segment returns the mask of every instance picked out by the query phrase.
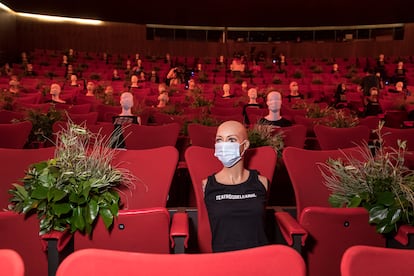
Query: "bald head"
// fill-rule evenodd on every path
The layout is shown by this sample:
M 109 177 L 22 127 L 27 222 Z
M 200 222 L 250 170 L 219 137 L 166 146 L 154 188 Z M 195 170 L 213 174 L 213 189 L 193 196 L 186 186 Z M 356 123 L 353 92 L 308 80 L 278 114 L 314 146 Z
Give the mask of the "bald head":
M 276 112 L 280 111 L 282 102 L 282 97 L 280 92 L 276 91 L 271 91 L 267 96 L 267 103 L 266 101 L 269 110 L 272 112 Z
M 120 103 L 123 109 L 128 109 L 132 108 L 133 104 L 133 94 L 129 92 L 123 92 L 121 95 L 120 99 Z
M 59 95 L 61 91 L 61 88 L 59 84 L 55 83 L 53 83 L 52 85 L 51 83 L 50 90 L 50 94 L 53 95 Z
M 225 121 L 218 127 L 216 135 L 216 140 L 220 140 L 221 142 L 226 141 L 230 141 L 229 139 L 233 140 L 234 142 L 238 142 L 240 143 L 248 139 L 246 127 L 241 123 L 237 121 Z

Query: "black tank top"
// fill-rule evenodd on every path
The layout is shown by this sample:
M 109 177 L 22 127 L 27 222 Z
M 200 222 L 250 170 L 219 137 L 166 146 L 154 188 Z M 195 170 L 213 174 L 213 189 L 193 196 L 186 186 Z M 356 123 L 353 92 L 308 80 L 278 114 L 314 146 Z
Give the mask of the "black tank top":
M 212 246 L 213 252 L 222 252 L 250 248 L 269 244 L 265 232 L 264 225 L 266 197 L 267 193 L 265 188 L 258 178 L 258 172 L 255 170 L 249 170 L 249 176 L 246 182 L 234 185 L 224 185 L 217 182 L 214 175 L 209 176 L 207 182 L 205 189 L 205 202 L 208 213 L 212 236 Z

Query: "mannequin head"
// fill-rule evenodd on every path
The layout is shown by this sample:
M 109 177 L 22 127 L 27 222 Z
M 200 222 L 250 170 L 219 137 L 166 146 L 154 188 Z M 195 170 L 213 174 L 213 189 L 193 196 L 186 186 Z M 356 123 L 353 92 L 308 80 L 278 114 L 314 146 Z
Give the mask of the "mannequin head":
M 219 125 L 216 134 L 216 145 L 215 156 L 217 156 L 223 164 L 224 166 L 229 168 L 237 166 L 243 166 L 243 158 L 245 151 L 249 148 L 250 144 L 245 126 L 241 122 L 230 120 L 232 121 L 226 121 Z M 220 149 L 220 144 L 225 142 L 230 143 L 239 143 L 239 152 L 241 159 L 235 160 L 230 164 L 226 165 L 224 160 L 223 160 L 218 156 L 216 154 L 223 151 L 224 148 Z
M 257 89 L 255 88 L 250 88 L 248 91 L 249 103 L 256 103 L 257 97 Z
M 230 84 L 226 83 L 224 83 L 222 88 L 223 90 L 223 96 L 229 96 L 230 94 Z
M 248 86 L 248 85 L 247 81 L 243 81 L 241 84 L 241 87 L 243 91 L 246 91 Z
M 267 98 L 266 104 L 267 104 L 270 113 L 279 113 L 281 108 L 282 102 L 282 97 L 280 92 L 276 91 L 272 91 L 268 93 Z
M 52 85 L 51 83 L 50 90 L 50 94 L 53 96 L 57 96 L 57 97 L 59 96 L 61 92 L 61 88 L 59 84 L 55 83 L 53 83 Z
M 299 86 L 298 88 L 298 83 L 294 81 L 293 81 L 289 84 L 290 94 L 292 95 L 296 95 L 298 94 Z
M 131 109 L 133 106 L 134 105 L 133 94 L 129 92 L 123 92 L 120 97 L 120 104 L 122 108 L 122 114 L 120 115 L 131 115 Z
M 164 92 L 159 94 L 158 98 L 159 102 L 157 106 L 157 107 L 161 108 L 166 106 L 169 100 L 169 97 L 167 92 L 166 91 Z

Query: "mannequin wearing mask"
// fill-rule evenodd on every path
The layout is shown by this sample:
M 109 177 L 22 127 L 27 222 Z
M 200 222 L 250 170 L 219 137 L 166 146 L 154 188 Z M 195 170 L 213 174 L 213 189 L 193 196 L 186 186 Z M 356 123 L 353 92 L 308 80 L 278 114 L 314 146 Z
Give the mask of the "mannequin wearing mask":
M 204 198 L 208 212 L 212 236 L 212 244 L 213 252 L 220 252 L 238 250 L 260 246 L 269 244 L 264 230 L 264 225 L 265 205 L 267 197 L 268 180 L 263 176 L 259 175 L 256 170 L 249 170 L 244 167 L 244 155 L 250 144 L 247 138 L 247 131 L 242 123 L 235 121 L 227 121 L 218 126 L 216 137 L 215 151 L 214 155 L 222 162 L 223 168 L 218 172 L 203 180 Z

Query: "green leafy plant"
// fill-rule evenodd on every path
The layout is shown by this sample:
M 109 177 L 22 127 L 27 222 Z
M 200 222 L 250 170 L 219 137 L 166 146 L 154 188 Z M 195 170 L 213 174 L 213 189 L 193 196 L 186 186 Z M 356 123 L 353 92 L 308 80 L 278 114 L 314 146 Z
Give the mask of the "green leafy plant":
M 314 73 L 319 74 L 323 72 L 323 70 L 322 66 L 318 65 L 313 65 L 311 66 L 310 67 L 311 71 Z
M 323 80 L 320 78 L 316 78 L 312 79 L 312 84 L 323 84 Z
M 13 110 L 13 104 L 15 96 L 11 93 L 8 91 L 2 91 L 4 92 L 0 93 L 0 109 L 9 110 Z
M 306 116 L 309 118 L 323 118 L 329 116 L 329 115 L 332 111 L 332 107 L 326 106 L 328 107 L 322 107 L 317 103 L 311 103 L 307 105 L 306 110 L 307 111 Z
M 199 71 L 198 77 L 198 81 L 201 83 L 207 83 L 209 80 L 208 74 L 206 72 L 202 71 L 200 73 Z
M 106 227 L 110 227 L 118 213 L 120 198 L 117 190 L 122 184 L 131 187 L 134 178 L 129 172 L 120 168 L 113 167 L 111 161 L 117 152 L 109 146 L 111 139 L 103 138 L 98 134 L 90 133 L 84 125 L 78 125 L 68 122 L 67 128 L 59 132 L 57 136 L 55 154 L 53 159 L 48 160 L 33 164 L 28 170 L 22 180 L 23 185 L 13 184 L 14 188 L 8 191 L 11 195 L 9 209 L 19 213 L 30 215 L 36 214 L 40 222 L 40 234 L 48 233 L 53 230 L 62 231 L 69 229 L 72 233 L 78 231 L 91 234 L 97 219 L 101 217 Z
M 360 160 L 344 154 L 344 158 L 338 159 L 330 159 L 325 163 L 321 165 L 322 173 L 324 178 L 325 184 L 332 192 L 329 198 L 330 204 L 334 207 L 363 207 L 367 209 L 369 213 L 369 223 L 376 225 L 377 232 L 384 234 L 395 232 L 401 224 L 405 224 L 414 225 L 414 172 L 404 165 L 404 157 L 406 153 L 406 141 L 398 141 L 398 148 L 392 148 L 384 146 L 382 138 L 387 133 L 382 133 L 383 122 L 380 122 L 376 132 L 378 136 L 377 147 L 373 153 L 367 144 L 358 147 L 364 159 Z
M 301 71 L 297 69 L 293 74 L 293 78 L 297 79 L 301 79 L 303 76 L 303 75 L 302 71 Z
M 284 136 L 283 131 L 275 132 L 273 126 L 269 125 L 260 124 L 256 124 L 251 128 L 249 128 L 247 132 L 248 134 L 248 139 L 250 142 L 250 147 L 253 148 L 263 146 L 272 146 L 281 158 L 282 151 L 284 147 Z
M 90 73 L 90 77 L 89 75 L 90 80 L 94 80 L 97 81 L 101 80 L 101 75 L 98 73 L 92 73 L 91 75 Z
M 357 116 L 348 112 L 344 112 L 343 110 L 339 109 L 339 110 L 331 108 L 329 113 L 328 116 L 323 119 L 318 123 L 332 127 L 341 128 L 353 127 L 358 125 L 359 124 L 359 120 Z
M 279 76 L 275 75 L 272 79 L 272 83 L 275 84 L 281 84 L 282 82 L 281 78 Z
M 212 101 L 206 98 L 203 94 L 203 92 L 201 88 L 197 87 L 195 89 L 189 90 L 186 96 L 186 101 L 189 102 L 190 107 L 196 108 L 197 107 L 209 107 L 213 105 Z
M 61 120 L 63 117 L 62 111 L 56 109 L 53 103 L 49 108 L 47 112 L 43 112 L 42 110 L 38 109 L 28 109 L 26 119 L 32 123 L 32 129 L 29 135 L 29 143 L 34 142 L 44 142 L 48 140 L 51 140 L 53 135 L 53 131 L 52 127 L 55 122 Z

